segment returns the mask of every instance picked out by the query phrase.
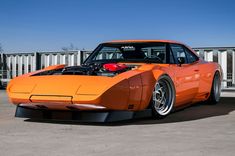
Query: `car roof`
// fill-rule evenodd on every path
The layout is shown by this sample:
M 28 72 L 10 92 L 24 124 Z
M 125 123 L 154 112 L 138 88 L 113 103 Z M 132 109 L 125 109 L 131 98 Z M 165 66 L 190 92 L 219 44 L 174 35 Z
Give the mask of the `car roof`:
M 111 40 L 113 41 L 104 42 L 107 43 L 142 43 L 157 42 L 172 43 L 180 44 L 184 45 L 185 44 L 176 41 L 170 40 Z

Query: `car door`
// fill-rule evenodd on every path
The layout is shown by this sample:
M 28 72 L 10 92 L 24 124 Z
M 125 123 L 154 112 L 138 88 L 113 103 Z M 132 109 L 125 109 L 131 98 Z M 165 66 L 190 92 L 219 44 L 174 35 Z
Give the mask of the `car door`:
M 170 44 L 170 53 L 171 51 L 174 58 L 175 64 L 172 64 L 172 68 L 174 68 L 174 74 L 175 72 L 174 79 L 176 91 L 176 106 L 187 104 L 192 102 L 198 91 L 199 83 L 199 77 L 200 77 L 198 64 L 198 60 L 197 56 L 190 51 L 190 50 L 183 46 L 178 44 Z M 184 63 L 180 64 L 179 62 L 179 58 L 184 59 Z

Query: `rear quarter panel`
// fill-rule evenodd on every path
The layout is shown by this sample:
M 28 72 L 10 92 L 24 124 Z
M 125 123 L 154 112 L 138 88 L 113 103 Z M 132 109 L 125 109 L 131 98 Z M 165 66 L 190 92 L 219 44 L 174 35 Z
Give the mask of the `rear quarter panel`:
M 221 77 L 221 81 L 222 81 L 223 73 L 222 75 L 222 70 L 219 64 L 218 63 L 202 61 L 199 65 L 200 77 L 199 85 L 198 94 L 195 98 L 194 102 L 200 101 L 208 99 L 211 91 L 213 79 L 216 71 L 218 71 L 220 73 Z

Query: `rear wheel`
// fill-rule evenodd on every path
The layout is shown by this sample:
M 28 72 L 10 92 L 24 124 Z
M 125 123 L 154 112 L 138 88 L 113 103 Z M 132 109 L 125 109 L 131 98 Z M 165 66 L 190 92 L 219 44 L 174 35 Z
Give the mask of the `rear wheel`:
M 216 104 L 218 103 L 220 99 L 221 89 L 221 83 L 220 76 L 219 72 L 216 72 L 214 76 L 214 78 L 212 84 L 210 96 L 208 100 L 208 103 L 211 104 Z
M 174 85 L 172 81 L 167 75 L 162 75 L 156 83 L 152 94 L 152 102 L 151 107 L 153 115 L 153 117 L 158 118 L 163 118 L 168 115 L 171 111 L 173 107 L 175 100 L 175 90 Z

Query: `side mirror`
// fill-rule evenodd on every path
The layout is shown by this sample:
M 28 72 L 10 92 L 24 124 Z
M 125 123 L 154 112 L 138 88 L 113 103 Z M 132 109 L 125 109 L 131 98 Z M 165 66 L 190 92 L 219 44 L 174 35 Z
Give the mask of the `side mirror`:
M 183 57 L 179 57 L 177 58 L 179 65 L 180 66 L 185 63 L 185 58 Z

